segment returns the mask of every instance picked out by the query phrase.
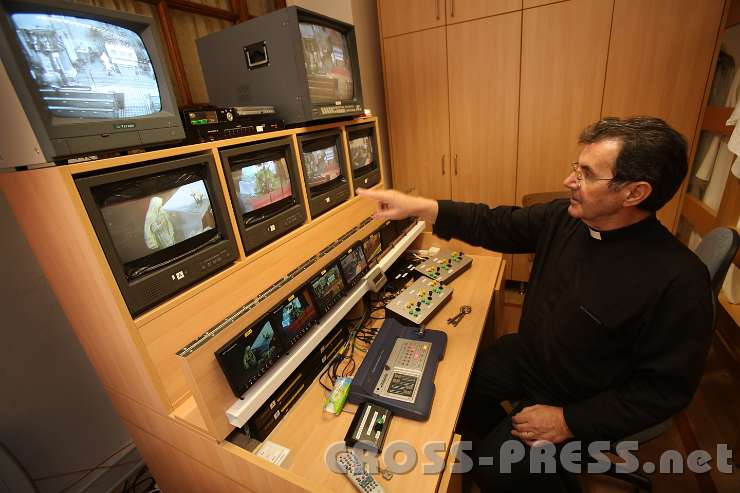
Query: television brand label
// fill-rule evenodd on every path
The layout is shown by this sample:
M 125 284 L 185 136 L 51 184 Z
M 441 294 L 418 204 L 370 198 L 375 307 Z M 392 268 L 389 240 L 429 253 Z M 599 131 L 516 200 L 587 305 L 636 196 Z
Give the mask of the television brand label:
M 136 127 L 136 124 L 132 123 L 126 123 L 124 124 L 116 124 L 112 127 L 117 130 L 126 129 L 132 129 Z

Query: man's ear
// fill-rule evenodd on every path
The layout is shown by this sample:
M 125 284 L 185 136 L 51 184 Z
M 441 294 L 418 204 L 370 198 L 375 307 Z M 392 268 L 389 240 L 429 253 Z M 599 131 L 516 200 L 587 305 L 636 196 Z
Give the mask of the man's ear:
M 652 192 L 652 187 L 649 182 L 642 181 L 631 183 L 624 189 L 628 192 L 623 205 L 626 207 L 636 206 L 648 198 Z

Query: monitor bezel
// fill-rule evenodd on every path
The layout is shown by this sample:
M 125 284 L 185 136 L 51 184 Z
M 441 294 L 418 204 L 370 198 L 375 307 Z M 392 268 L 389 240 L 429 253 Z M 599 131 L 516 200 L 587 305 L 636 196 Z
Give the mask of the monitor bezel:
M 238 256 L 234 231 L 230 222 L 225 198 L 214 159 L 211 154 L 199 153 L 137 164 L 133 166 L 96 171 L 75 176 L 74 181 L 91 226 L 99 242 L 105 258 L 132 315 L 137 316 L 160 303 L 197 283 L 233 262 Z M 100 209 L 92 194 L 92 187 L 155 175 L 160 173 L 189 168 L 198 165 L 207 168 L 207 178 L 205 182 L 209 195 L 216 225 L 215 230 L 222 236 L 220 240 L 169 262 L 161 267 L 133 280 L 127 279 L 122 263 L 106 225 Z M 157 298 L 148 293 L 157 290 Z M 205 270 L 193 272 L 196 266 Z M 174 276 L 171 280 L 170 273 Z
M 365 273 L 368 271 L 369 263 L 364 254 L 363 243 L 362 241 L 357 241 L 344 252 L 339 257 L 337 261 L 346 289 L 350 289 L 359 283 L 362 279 Z M 342 264 L 342 260 L 348 256 L 353 250 L 359 250 L 364 262 L 364 266 L 361 272 L 354 277 L 351 281 L 348 279 Z
M 296 344 L 308 331 L 312 327 L 318 323 L 321 315 L 321 312 L 317 302 L 315 301 L 313 292 L 310 286 L 309 282 L 307 282 L 277 304 L 271 311 L 273 317 L 278 328 L 279 336 L 282 340 L 283 346 L 286 351 Z M 290 338 L 285 334 L 279 319 L 279 311 L 289 302 L 292 297 L 298 297 L 303 295 L 314 308 L 315 315 L 296 330 L 296 335 Z
M 160 46 L 160 35 L 155 19 L 144 16 L 57 0 L 11 0 L 0 2 L 0 32 L 7 43 L 0 43 L 0 55 L 18 96 L 36 132 L 45 132 L 46 140 L 63 139 L 97 135 L 123 133 L 181 126 L 176 101 Z M 14 13 L 35 13 L 81 17 L 118 26 L 131 30 L 140 36 L 149 55 L 159 91 L 161 107 L 160 111 L 149 115 L 131 118 L 69 119 L 53 116 L 39 95 L 36 83 L 31 76 L 28 63 L 19 43 L 11 17 Z M 116 128 L 117 124 L 124 128 Z
M 345 295 L 347 291 L 347 287 L 344 280 L 341 267 L 338 262 L 337 258 L 322 268 L 317 274 L 310 278 L 307 284 L 320 314 L 325 314 L 331 310 L 331 309 L 341 297 Z M 337 295 L 325 304 L 321 302 L 321 299 L 316 292 L 313 283 L 320 278 L 333 268 L 337 269 L 339 275 L 338 279 L 342 284 L 342 288 Z
M 355 26 L 300 7 L 291 6 L 295 9 L 296 15 L 295 43 L 297 49 L 296 53 L 300 54 L 300 65 L 298 69 L 302 76 L 302 80 L 305 81 L 304 96 L 307 107 L 312 110 L 307 113 L 308 121 L 312 120 L 332 118 L 362 113 L 362 111 L 354 112 L 354 111 L 333 115 L 317 115 L 315 109 L 327 106 L 346 105 L 357 104 L 362 105 L 362 96 L 361 75 L 359 67 L 359 57 L 356 38 Z M 308 73 L 305 66 L 305 57 L 299 23 L 312 23 L 333 29 L 342 33 L 346 38 L 350 56 L 355 57 L 352 64 L 353 86 L 353 98 L 330 102 L 316 103 L 311 100 L 308 84 Z
M 348 176 L 347 165 L 344 153 L 340 131 L 337 129 L 306 134 L 298 136 L 301 163 L 301 168 L 304 178 L 306 190 L 310 198 L 314 198 L 348 184 Z M 336 152 L 339 163 L 340 176 L 328 182 L 313 187 L 309 185 L 309 180 L 304 158 L 306 146 L 312 147 L 317 146 L 318 148 L 313 151 L 324 149 L 331 146 L 324 146 L 323 142 L 328 142 L 333 139 L 332 145 L 336 148 Z
M 248 324 L 242 329 L 226 343 L 219 347 L 214 353 L 214 355 L 234 395 L 239 398 L 260 378 L 262 374 L 270 368 L 286 353 L 286 349 L 279 331 L 275 327 L 276 324 L 271 311 L 268 312 L 253 322 Z M 258 369 L 250 376 L 245 375 L 243 371 L 241 375 L 233 375 L 227 370 L 222 353 L 231 346 L 242 338 L 247 330 L 262 327 L 266 322 L 270 322 L 273 327 L 274 338 L 278 347 L 278 354 L 272 358 L 269 363 Z M 255 379 L 250 384 L 249 380 L 253 378 Z
M 380 167 L 377 132 L 377 128 L 374 123 L 366 123 L 362 124 L 346 126 L 349 167 L 352 173 L 353 179 L 357 180 L 359 178 L 379 170 Z M 371 163 L 359 168 L 353 168 L 352 163 L 351 147 L 350 144 L 353 138 L 363 137 L 369 135 L 373 148 L 373 160 Z
M 291 139 L 285 138 L 256 144 L 239 146 L 225 149 L 220 152 L 227 180 L 227 184 L 235 211 L 239 213 L 242 221 L 254 217 L 259 217 L 244 227 L 250 227 L 269 219 L 275 215 L 295 205 L 302 203 L 300 182 L 298 177 L 292 150 Z M 285 159 L 291 185 L 292 195 L 262 208 L 245 213 L 241 209 L 241 205 L 238 199 L 238 193 L 231 174 L 237 166 L 240 169 L 253 165 L 263 163 L 272 156 L 278 156 Z M 250 155 L 246 165 L 232 165 L 232 161 L 246 154 Z

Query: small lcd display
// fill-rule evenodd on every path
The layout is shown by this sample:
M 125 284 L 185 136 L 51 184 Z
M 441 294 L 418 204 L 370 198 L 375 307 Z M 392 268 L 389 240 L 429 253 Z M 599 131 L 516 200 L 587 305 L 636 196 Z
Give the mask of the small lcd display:
M 362 136 L 362 137 L 351 139 L 349 142 L 351 166 L 353 170 L 356 170 L 371 165 L 374 161 L 374 157 L 372 141 L 370 136 Z
M 367 263 L 360 244 L 353 247 L 340 258 L 340 263 L 344 277 L 344 278 L 349 286 L 353 286 L 364 272 L 367 268 Z
M 316 309 L 307 290 L 302 291 L 288 298 L 274 313 L 275 318 L 281 330 L 285 340 L 288 344 L 292 345 L 308 325 L 316 319 L 317 315 Z
M 366 259 L 368 263 L 372 261 L 381 251 L 382 249 L 380 232 L 376 231 L 367 237 L 363 241 L 363 252 Z
M 233 390 L 237 393 L 241 393 L 251 384 L 261 371 L 269 368 L 282 352 L 271 321 L 268 319 L 264 319 L 248 329 L 217 352 L 217 358 Z
M 105 200 L 101 205 L 101 212 L 112 241 L 122 263 L 126 264 L 178 244 L 216 227 L 211 203 L 205 183 L 202 179 L 178 186 L 143 194 L 139 193 L 142 185 L 146 186 L 141 181 L 133 182 Z
M 160 94 L 152 62 L 141 38 L 136 32 L 116 25 L 81 17 L 40 13 L 16 13 L 11 16 L 20 45 L 42 100 L 50 113 L 55 117 L 74 119 L 115 119 L 141 117 L 156 113 L 161 110 Z
M 241 209 L 243 214 L 249 214 L 289 198 L 293 195 L 288 168 L 285 158 L 256 163 L 237 169 L 232 170 L 231 175 Z
M 336 297 L 340 295 L 344 289 L 344 284 L 337 264 L 334 264 L 318 277 L 311 281 L 311 286 L 317 302 L 324 311 L 329 308 Z
M 336 145 L 313 151 L 303 152 L 303 161 L 307 176 L 308 186 L 311 188 L 319 187 L 338 178 L 342 175 L 341 171 L 339 158 Z
M 317 24 L 301 22 L 299 25 L 302 41 L 304 61 L 309 87 L 309 96 L 312 103 L 328 103 L 354 98 L 354 88 L 352 66 L 347 40 L 344 34 L 335 29 Z

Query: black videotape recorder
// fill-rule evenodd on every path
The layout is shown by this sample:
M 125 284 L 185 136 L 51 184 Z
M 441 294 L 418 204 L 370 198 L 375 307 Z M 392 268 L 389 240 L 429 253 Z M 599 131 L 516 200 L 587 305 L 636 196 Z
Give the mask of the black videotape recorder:
M 231 138 L 284 129 L 283 121 L 275 117 L 275 109 L 271 106 L 239 107 L 230 107 L 224 108 L 207 105 L 185 107 L 181 111 L 181 115 L 186 134 L 186 138 L 189 143 L 199 143 Z

